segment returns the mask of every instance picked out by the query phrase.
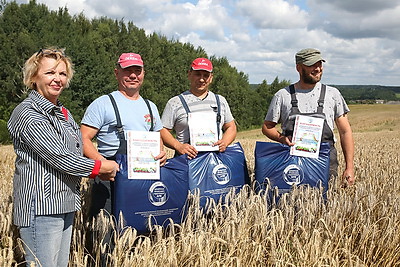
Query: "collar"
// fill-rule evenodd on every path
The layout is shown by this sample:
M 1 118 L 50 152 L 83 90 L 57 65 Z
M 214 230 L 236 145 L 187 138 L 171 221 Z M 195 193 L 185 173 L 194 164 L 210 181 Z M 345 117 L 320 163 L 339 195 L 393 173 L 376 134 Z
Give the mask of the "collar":
M 55 105 L 39 93 L 35 90 L 32 90 L 29 95 L 29 99 L 30 98 L 41 108 L 45 111 L 45 112 L 50 113 L 55 109 L 60 111 L 63 106 L 61 102 L 58 99 L 57 101 L 57 105 Z

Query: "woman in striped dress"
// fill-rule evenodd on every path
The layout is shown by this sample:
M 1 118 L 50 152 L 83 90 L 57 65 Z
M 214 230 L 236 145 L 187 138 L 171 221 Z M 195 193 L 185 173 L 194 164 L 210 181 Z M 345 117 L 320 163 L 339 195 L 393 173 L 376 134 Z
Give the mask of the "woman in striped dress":
M 26 61 L 23 71 L 24 77 L 24 83 L 31 91 L 28 97 L 15 108 L 8 122 L 8 127 L 13 143 L 16 156 L 13 186 L 14 207 L 13 214 L 14 224 L 19 228 L 25 251 L 25 258 L 27 262 L 34 262 L 39 266 L 67 266 L 69 257 L 73 221 L 75 212 L 80 209 L 80 198 L 79 187 L 82 176 L 91 177 L 100 176 L 106 180 L 112 180 L 119 166 L 113 161 L 98 161 L 82 157 L 82 142 L 79 127 L 72 117 L 69 111 L 62 105 L 58 99 L 63 90 L 67 88 L 73 75 L 73 70 L 70 58 L 64 55 L 64 49 L 40 49 Z

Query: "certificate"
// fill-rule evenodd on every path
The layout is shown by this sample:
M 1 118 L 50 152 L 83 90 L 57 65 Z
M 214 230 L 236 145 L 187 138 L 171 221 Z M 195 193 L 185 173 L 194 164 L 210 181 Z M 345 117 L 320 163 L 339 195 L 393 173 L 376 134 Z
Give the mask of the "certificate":
M 293 135 L 292 141 L 295 145 L 290 148 L 290 155 L 303 156 L 303 157 L 318 158 L 319 154 L 320 147 L 323 127 L 325 119 L 302 115 L 297 115 L 296 117 Z
M 160 132 L 155 132 L 137 131 L 129 130 L 126 131 L 127 139 L 127 157 L 128 161 L 127 165 L 128 169 L 128 179 L 145 179 L 160 180 L 160 164 L 159 160 L 155 160 L 154 157 L 160 154 Z
M 216 120 L 216 114 L 212 112 L 197 112 L 193 113 L 188 113 L 188 121 L 190 136 L 190 144 L 195 147 L 199 151 L 218 151 L 220 147 L 216 146 L 211 146 L 218 141 L 218 137 L 217 130 L 218 130 Z

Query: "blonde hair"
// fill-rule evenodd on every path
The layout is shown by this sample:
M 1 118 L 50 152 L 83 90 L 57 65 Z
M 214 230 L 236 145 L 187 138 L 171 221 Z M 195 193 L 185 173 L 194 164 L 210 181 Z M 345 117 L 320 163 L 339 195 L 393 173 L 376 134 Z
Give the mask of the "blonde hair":
M 64 54 L 64 48 L 48 47 L 50 48 L 45 48 L 41 49 L 37 52 L 36 52 L 25 62 L 23 70 L 23 81 L 26 87 L 30 89 L 36 89 L 36 85 L 33 79 L 37 74 L 42 58 L 46 57 L 48 58 L 52 58 L 56 60 L 56 64 L 57 66 L 61 60 L 66 64 L 67 78 L 67 82 L 65 88 L 69 87 L 69 85 L 74 73 L 73 66 L 72 62 L 70 58 Z

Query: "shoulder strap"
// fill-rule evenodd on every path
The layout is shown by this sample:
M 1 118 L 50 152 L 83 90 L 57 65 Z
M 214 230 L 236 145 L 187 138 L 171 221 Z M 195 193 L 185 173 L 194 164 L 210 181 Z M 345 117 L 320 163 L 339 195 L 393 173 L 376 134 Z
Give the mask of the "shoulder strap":
M 116 125 L 117 130 L 117 134 L 119 139 L 121 140 L 125 140 L 125 137 L 123 128 L 119 112 L 117 105 L 114 98 L 111 93 L 108 95 L 110 99 L 115 112 L 117 123 L 117 127 Z
M 220 138 L 220 127 L 219 127 L 221 120 L 221 106 L 219 96 L 218 94 L 215 94 L 217 105 L 217 112 L 216 119 L 217 127 L 217 131 L 218 141 Z M 187 114 L 190 113 L 190 110 L 187 103 L 184 98 L 182 94 L 179 94 L 178 97 L 179 97 L 182 104 Z
M 321 85 L 321 89 L 320 96 L 318 102 L 317 113 L 322 113 L 323 111 L 324 100 L 326 92 L 326 85 L 324 84 Z M 296 97 L 295 91 L 294 84 L 291 84 L 289 87 L 290 92 L 291 96 L 291 100 L 292 108 L 297 109 L 298 109 L 298 101 Z
M 178 97 L 179 97 L 182 104 L 187 114 L 190 113 L 190 110 L 187 104 L 187 103 L 184 98 L 182 94 L 179 94 Z
M 220 127 L 221 117 L 221 111 L 219 95 L 217 94 L 215 94 L 217 105 L 217 115 L 216 119 L 217 127 L 217 131 L 218 141 L 220 138 L 220 129 L 219 125 Z
M 295 92 L 294 84 L 291 84 L 289 87 L 290 92 L 291 96 L 291 101 L 292 107 L 298 107 L 298 103 Z
M 149 102 L 148 99 L 144 99 L 145 102 L 148 108 L 150 116 L 151 124 L 150 130 L 148 131 L 154 131 L 154 126 L 153 115 L 151 107 Z
M 291 99 L 292 111 L 296 113 L 299 113 L 298 106 L 298 100 L 297 100 L 295 91 L 294 84 L 291 84 L 289 87 L 290 92 L 291 96 Z
M 318 101 L 318 104 L 317 113 L 323 113 L 324 97 L 325 99 L 326 89 L 326 85 L 324 84 L 322 84 L 321 87 L 320 97 Z
M 117 124 L 116 129 L 117 127 L 117 134 L 119 139 L 121 140 L 125 140 L 124 130 L 123 127 L 118 108 L 115 100 L 111 93 L 108 95 L 111 101 L 116 116 Z M 146 99 L 144 99 L 145 102 L 149 110 L 151 123 L 151 126 L 149 131 L 154 131 L 154 125 L 152 109 L 151 109 L 149 101 Z
M 182 94 L 179 94 L 178 96 L 185 110 L 187 115 L 188 115 L 189 112 L 190 114 L 190 110 L 187 104 L 187 103 L 184 98 Z M 190 136 L 190 131 L 188 127 L 189 137 L 188 143 L 190 144 L 191 143 Z

